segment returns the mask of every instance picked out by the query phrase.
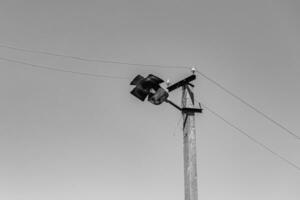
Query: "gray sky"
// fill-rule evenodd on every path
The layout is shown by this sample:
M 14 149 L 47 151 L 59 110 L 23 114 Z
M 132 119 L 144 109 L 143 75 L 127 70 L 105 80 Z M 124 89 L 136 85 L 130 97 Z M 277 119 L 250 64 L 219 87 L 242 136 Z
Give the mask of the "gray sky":
M 299 116 L 300 57 L 300 2 L 295 0 L 239 0 L 214 1 L 128 0 L 93 1 L 65 0 L 0 0 L 0 43 L 19 47 L 85 57 L 151 64 L 195 66 L 201 71 L 213 78 L 269 115 L 300 136 Z M 129 80 L 100 79 L 77 75 L 29 68 L 22 65 L 0 61 L 0 67 L 0 199 L 11 200 L 97 200 L 101 199 L 110 200 L 148 200 L 183 199 L 183 171 L 182 138 L 180 127 L 175 126 L 181 115 L 169 105 L 153 106 L 147 102 L 142 103 L 130 95 Z M 197 117 L 198 179 L 199 199 L 216 200 L 280 200 L 284 199 L 295 200 L 300 199 L 300 172 L 255 144 L 208 112 Z M 300 165 L 300 142 L 284 132 L 203 78 L 198 77 L 195 90 L 197 98 L 251 135 L 267 145 L 279 154 Z M 188 70 L 129 67 L 122 65 L 80 62 L 75 60 L 21 52 L 0 48 L 0 56 L 61 69 L 133 78 L 138 73 L 145 75 L 152 73 L 164 79 L 170 78 L 173 82 L 190 74 Z M 179 102 L 180 92 L 170 96 L 173 100 Z

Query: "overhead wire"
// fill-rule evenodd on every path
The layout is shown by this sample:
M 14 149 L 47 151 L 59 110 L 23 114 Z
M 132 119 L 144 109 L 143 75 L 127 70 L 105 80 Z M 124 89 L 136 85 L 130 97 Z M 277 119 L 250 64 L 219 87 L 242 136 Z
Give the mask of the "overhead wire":
M 130 66 L 141 67 L 149 67 L 179 69 L 188 69 L 188 67 L 184 66 L 170 66 L 166 65 L 148 64 L 137 63 L 125 62 L 111 60 L 99 59 L 95 59 L 77 56 L 68 55 L 56 53 L 45 51 L 22 48 L 8 45 L 0 43 L 0 47 L 23 52 L 42 54 L 52 56 L 68 58 L 87 62 L 96 62 L 110 64 L 117 64 Z M 232 92 L 224 86 L 215 80 L 211 78 L 204 73 L 198 70 L 196 70 L 196 74 L 197 73 L 221 89 L 225 92 L 239 101 L 272 123 L 290 135 L 297 139 L 300 139 L 300 136 L 299 136 L 288 128 L 283 125 L 279 122 L 272 118 L 268 115 L 236 94 Z M 68 72 L 67 71 L 69 70 L 61 70 L 57 69 L 56 71 Z M 76 72 L 75 73 L 79 74 L 84 74 L 88 75 L 88 73 L 84 73 Z M 73 74 L 75 72 L 68 71 Z M 99 75 L 103 77 L 107 75 L 104 75 L 104 76 Z M 90 76 L 94 76 L 96 75 L 92 75 Z M 51 70 L 53 69 L 48 69 Z
M 189 67 L 181 66 L 169 66 L 165 65 L 149 64 L 136 63 L 128 62 L 123 62 L 119 61 L 102 59 L 94 58 L 90 58 L 78 56 L 68 55 L 46 51 L 36 50 L 24 48 L 16 47 L 3 44 L 0 44 L 0 47 L 9 49 L 19 51 L 30 53 L 42 54 L 51 56 L 60 57 L 78 60 L 88 62 L 95 62 L 109 64 L 116 64 L 132 66 L 139 67 L 147 67 L 166 68 L 182 69 L 186 69 Z
M 274 124 L 292 136 L 297 139 L 300 139 L 300 136 L 299 136 L 289 129 L 263 112 L 239 96 L 232 92 L 221 84 L 215 80 L 209 77 L 205 74 L 201 72 L 198 70 L 196 70 L 196 72 L 206 79 L 208 80 L 221 89 L 231 96 L 233 97 L 245 105 L 250 108 L 257 113 L 262 116 L 266 119 Z
M 94 77 L 98 78 L 119 79 L 124 79 L 128 80 L 129 77 L 116 76 L 99 74 L 88 73 L 62 69 L 41 65 L 34 64 L 26 62 L 13 59 L 6 58 L 4 57 L 0 57 L 0 60 L 8 62 L 13 63 L 24 65 L 33 68 L 38 69 L 42 69 L 52 71 L 75 74 L 80 75 Z M 298 170 L 300 170 L 300 167 L 291 161 L 277 153 L 267 146 L 253 137 L 243 130 L 227 120 L 222 116 L 215 111 L 206 106 L 202 104 L 204 109 L 208 110 L 211 113 L 242 134 L 255 143 L 271 153 L 272 154 L 288 164 Z M 300 137 L 295 134 L 288 129 L 283 126 L 278 122 L 274 120 L 241 98 L 233 93 L 229 90 L 213 79 L 207 76 L 203 73 L 197 70 L 196 72 L 208 80 L 216 85 L 220 88 L 252 109 L 266 118 L 292 135 L 300 139 Z M 29 49 L 25 49 L 21 50 L 35 53 L 41 53 L 50 55 L 55 56 L 62 56 L 66 57 L 85 61 L 104 62 L 108 63 L 121 64 L 141 66 L 161 67 L 172 68 L 188 68 L 181 66 L 170 66 L 154 65 L 142 64 L 130 63 L 114 61 L 101 60 L 97 59 L 88 59 L 80 57 L 68 56 L 48 52 L 28 50 Z M 177 128 L 181 119 L 181 117 L 177 124 Z M 16 48 L 17 51 L 22 49 Z M 14 48 L 13 46 L 9 48 Z
M 239 133 L 244 135 L 245 136 L 250 140 L 261 147 L 269 152 L 284 162 L 296 169 L 300 171 L 300 166 L 299 166 L 293 162 L 276 152 L 266 145 L 255 138 L 253 137 L 245 131 L 240 128 L 232 123 L 226 119 L 221 115 L 215 111 L 205 105 L 201 104 L 205 110 L 209 111 L 212 114 L 221 120 L 234 129 Z
M 109 75 L 97 74 L 82 72 L 75 71 L 62 69 L 50 67 L 48 66 L 34 64 L 17 60 L 1 57 L 0 56 L 0 60 L 12 63 L 20 64 L 21 65 L 36 69 L 41 69 L 50 71 L 54 71 L 59 72 L 68 73 L 85 76 L 100 78 L 115 79 L 125 79 L 127 80 L 131 78 L 127 77 L 117 76 Z

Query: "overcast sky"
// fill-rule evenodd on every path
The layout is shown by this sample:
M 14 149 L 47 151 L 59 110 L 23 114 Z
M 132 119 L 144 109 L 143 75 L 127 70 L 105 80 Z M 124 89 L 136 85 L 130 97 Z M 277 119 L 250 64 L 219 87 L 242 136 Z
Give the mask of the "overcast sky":
M 181 116 L 178 111 L 166 104 L 155 106 L 147 102 L 141 102 L 129 94 L 131 88 L 129 84 L 131 78 L 138 74 L 146 75 L 152 73 L 173 82 L 190 75 L 190 71 L 183 69 L 168 69 L 88 62 L 23 52 L 0 48 L 1 57 L 62 69 L 88 73 L 127 77 L 130 79 L 116 79 L 98 78 L 31 68 L 24 65 L 0 61 L 0 200 L 151 200 L 184 200 L 182 131 L 177 123 Z M 196 66 L 201 71 L 299 135 L 300 92 L 300 3 L 296 0 L 208 0 L 202 1 L 140 0 L 0 0 L 0 44 L 69 55 L 136 63 L 169 65 Z M 208 112 L 196 116 L 198 176 L 198 199 L 213 200 L 300 200 L 300 172 L 251 141 Z M 279 154 L 300 166 L 300 142 L 206 80 L 199 76 L 194 91 L 197 98 L 208 106 Z M 180 103 L 180 91 L 171 95 L 170 99 Z

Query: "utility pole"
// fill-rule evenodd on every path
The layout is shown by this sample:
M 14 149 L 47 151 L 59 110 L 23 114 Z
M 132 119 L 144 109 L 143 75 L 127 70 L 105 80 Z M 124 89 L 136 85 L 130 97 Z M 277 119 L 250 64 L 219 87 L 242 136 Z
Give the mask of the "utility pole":
M 195 112 L 182 112 L 183 118 L 183 142 L 184 148 L 183 152 L 184 158 L 184 174 L 185 196 L 185 200 L 198 200 L 197 183 L 197 166 L 196 145 L 196 141 L 195 118 Z M 190 86 L 185 84 L 182 88 L 182 108 L 194 108 L 194 96 Z
M 167 87 L 167 91 L 162 88 L 159 84 L 165 81 L 150 73 L 145 79 L 142 75 L 138 75 L 131 81 L 130 85 L 136 85 L 130 93 L 142 101 L 144 101 L 148 96 L 148 101 L 155 105 L 159 105 L 164 102 L 168 103 L 173 106 L 181 112 L 183 116 L 183 125 L 184 163 L 184 174 L 185 196 L 185 200 L 198 200 L 197 187 L 197 168 L 196 159 L 197 161 L 196 152 L 196 142 L 195 119 L 195 113 L 202 113 L 201 105 L 199 103 L 199 108 L 194 108 L 194 95 L 191 88 L 195 86 L 191 82 L 196 79 L 195 68 L 192 69 L 193 75 L 190 76 L 174 84 Z M 179 88 L 182 88 L 182 107 L 177 105 L 168 99 L 169 93 Z

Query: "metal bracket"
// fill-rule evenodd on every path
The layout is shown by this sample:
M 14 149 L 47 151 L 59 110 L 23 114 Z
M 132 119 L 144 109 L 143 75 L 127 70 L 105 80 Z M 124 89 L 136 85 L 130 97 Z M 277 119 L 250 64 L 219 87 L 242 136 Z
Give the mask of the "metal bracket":
M 183 110 L 177 105 L 171 101 L 167 99 L 164 101 L 170 104 L 176 108 L 177 109 L 181 111 Z
M 187 85 L 183 87 L 187 87 L 186 88 L 191 98 L 193 106 L 194 104 L 194 95 L 189 86 Z
M 183 129 L 184 129 L 187 121 L 188 115 L 187 113 L 185 116 L 185 117 L 183 125 Z
M 193 85 L 189 83 L 197 78 L 196 77 L 195 75 L 192 75 L 172 85 L 167 88 L 169 92 L 170 92 L 182 86 L 189 85 L 191 85 L 193 88 Z
M 203 110 L 200 105 L 200 108 L 190 108 L 184 107 L 186 108 L 181 108 L 177 105 L 171 101 L 167 99 L 167 100 L 164 101 L 170 104 L 176 108 L 177 109 L 181 111 L 182 113 L 187 114 L 202 113 L 202 109 Z
M 202 108 L 182 108 L 181 111 L 186 114 L 203 113 L 202 112 Z

